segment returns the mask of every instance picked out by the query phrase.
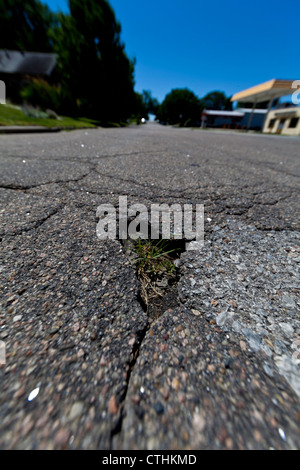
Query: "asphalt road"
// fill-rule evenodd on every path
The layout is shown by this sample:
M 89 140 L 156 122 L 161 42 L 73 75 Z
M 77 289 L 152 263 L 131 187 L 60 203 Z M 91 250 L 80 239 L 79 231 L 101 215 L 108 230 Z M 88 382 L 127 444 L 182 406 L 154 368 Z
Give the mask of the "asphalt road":
M 120 129 L 103 129 L 43 134 L 0 135 L 1 269 L 0 347 L 2 351 L 0 409 L 0 449 L 181 449 L 300 449 L 300 319 L 299 315 L 300 207 L 299 203 L 300 139 L 229 132 L 169 128 L 153 124 Z M 119 240 L 100 240 L 96 235 L 97 207 L 103 203 L 118 207 L 119 196 L 127 196 L 129 206 L 133 204 L 203 204 L 205 211 L 205 238 L 203 248 L 181 254 L 176 297 L 155 321 L 149 318 L 140 300 L 140 284 Z

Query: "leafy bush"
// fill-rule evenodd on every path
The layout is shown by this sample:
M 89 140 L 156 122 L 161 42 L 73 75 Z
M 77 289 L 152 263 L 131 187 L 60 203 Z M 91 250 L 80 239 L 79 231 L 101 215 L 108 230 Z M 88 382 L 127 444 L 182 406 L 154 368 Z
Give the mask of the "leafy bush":
M 21 95 L 24 101 L 31 104 L 33 106 L 38 106 L 43 109 L 48 109 L 59 110 L 61 105 L 61 89 L 57 86 L 51 85 L 42 79 L 32 79 L 32 81 L 25 86 L 21 92 Z

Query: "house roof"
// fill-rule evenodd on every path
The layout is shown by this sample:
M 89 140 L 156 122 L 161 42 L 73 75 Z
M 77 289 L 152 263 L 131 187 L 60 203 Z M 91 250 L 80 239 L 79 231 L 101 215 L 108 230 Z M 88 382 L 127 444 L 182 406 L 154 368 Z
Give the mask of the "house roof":
M 292 85 L 295 80 L 285 80 L 273 79 L 268 81 L 239 92 L 232 96 L 231 101 L 245 102 L 252 103 L 256 103 L 269 101 L 273 99 L 292 94 L 296 90 L 292 88 Z
M 253 113 L 257 114 L 265 114 L 267 113 L 267 109 L 261 109 L 257 108 L 253 110 L 251 109 L 253 108 L 238 108 L 236 109 L 240 112 L 246 113 L 244 114 L 249 113 L 255 112 Z
M 50 75 L 56 63 L 57 59 L 57 55 L 49 53 L 29 52 L 18 51 L 12 50 L 0 50 L 0 73 L 15 74 L 49 75 Z
M 203 115 L 222 116 L 227 117 L 225 116 L 232 117 L 243 117 L 244 115 L 244 113 L 243 112 L 231 111 L 213 110 L 203 110 Z

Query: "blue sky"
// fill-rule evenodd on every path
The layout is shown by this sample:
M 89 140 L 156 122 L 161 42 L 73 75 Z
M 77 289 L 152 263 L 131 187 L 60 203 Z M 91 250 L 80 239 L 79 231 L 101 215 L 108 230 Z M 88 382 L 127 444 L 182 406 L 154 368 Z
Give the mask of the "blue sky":
M 300 33 L 300 0 L 271 1 L 267 0 L 231 0 L 227 2 L 223 0 L 109 0 L 122 27 L 121 37 L 127 54 L 130 58 L 136 57 L 135 80 L 135 91 L 149 90 L 160 102 L 171 89 L 187 87 L 200 97 L 213 90 L 223 91 L 229 96 L 237 92 L 273 78 L 284 79 L 300 79 L 300 59 L 299 55 Z M 67 0 L 42 0 L 53 10 L 67 11 Z

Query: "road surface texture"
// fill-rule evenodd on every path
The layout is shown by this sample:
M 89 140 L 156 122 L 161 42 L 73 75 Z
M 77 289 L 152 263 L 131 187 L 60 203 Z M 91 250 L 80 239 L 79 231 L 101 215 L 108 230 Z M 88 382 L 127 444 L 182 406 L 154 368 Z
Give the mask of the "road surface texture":
M 170 128 L 154 124 L 118 129 L 102 129 L 44 134 L 0 135 L 1 253 L 1 286 L 0 345 L 5 352 L 5 359 L 0 367 L 0 449 L 137 449 L 141 450 L 250 449 L 300 449 L 300 318 L 299 314 L 300 208 L 299 202 L 300 140 L 296 138 Z M 181 255 L 176 297 L 155 320 L 149 318 L 140 299 L 140 284 L 119 240 L 100 240 L 96 235 L 96 208 L 105 202 L 118 206 L 120 195 L 128 195 L 128 204 L 141 203 L 150 208 L 151 203 L 205 204 L 205 243 L 201 250 L 186 251 Z

